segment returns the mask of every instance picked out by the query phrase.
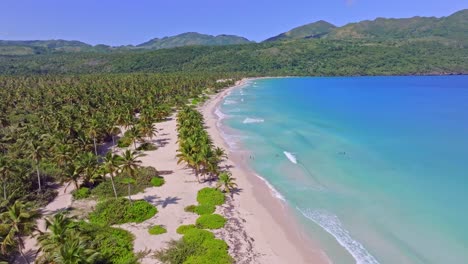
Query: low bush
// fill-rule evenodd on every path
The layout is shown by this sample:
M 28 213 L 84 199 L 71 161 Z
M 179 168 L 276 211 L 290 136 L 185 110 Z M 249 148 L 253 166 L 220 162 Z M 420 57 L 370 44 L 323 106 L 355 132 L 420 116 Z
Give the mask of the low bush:
M 189 225 L 182 225 L 177 228 L 176 231 L 179 234 L 185 234 L 188 230 L 195 229 L 196 227 L 195 225 L 191 224 Z
M 196 228 L 191 228 L 186 231 L 183 237 L 183 240 L 188 243 L 202 244 L 205 240 L 210 239 L 214 239 L 214 235 L 213 233 L 209 231 Z
M 76 200 L 84 199 L 89 197 L 91 194 L 91 192 L 89 188 L 85 187 L 82 187 L 78 189 L 73 191 L 72 194 L 73 198 Z
M 154 257 L 161 261 L 163 263 L 176 264 L 180 264 L 184 263 L 187 258 L 197 253 L 200 249 L 200 245 L 186 243 L 184 240 L 180 239 L 181 240 L 173 240 L 169 242 L 167 248 L 163 250 L 155 251 Z
M 210 204 L 200 204 L 194 208 L 194 212 L 198 214 L 198 215 L 202 215 L 211 214 L 215 212 L 215 206 Z
M 152 217 L 157 213 L 157 209 L 149 203 L 143 200 L 138 200 L 131 203 L 128 199 L 122 198 L 112 199 L 106 200 L 97 204 L 95 211 L 89 215 L 89 219 L 91 223 L 102 225 L 110 225 L 127 223 L 132 222 L 140 223 Z
M 139 144 L 141 145 L 137 147 L 137 150 L 142 151 L 148 151 L 157 150 L 157 146 L 148 142 L 143 142 L 145 143 Z
M 124 229 L 102 226 L 82 221 L 78 226 L 80 233 L 87 237 L 92 238 L 92 242 L 101 255 L 100 259 L 97 263 L 131 264 L 137 264 L 137 258 L 134 253 L 133 248 L 133 242 L 134 238 L 132 234 Z
M 177 241 L 171 241 L 169 244 L 167 249 L 156 252 L 155 257 L 164 263 L 203 264 L 207 263 L 220 264 L 230 264 L 234 262 L 232 258 L 229 255 L 227 250 L 228 248 L 227 244 L 223 241 L 218 239 L 215 239 L 213 234 L 209 231 L 192 228 L 186 232 L 183 238 Z
M 132 143 L 131 139 L 127 137 L 123 136 L 125 137 L 120 138 L 117 143 L 117 146 L 120 148 L 124 148 L 129 147 Z
M 224 227 L 226 220 L 224 217 L 218 214 L 209 214 L 207 215 L 202 215 L 196 220 L 196 224 L 197 228 L 206 229 L 218 229 Z
M 196 205 L 188 205 L 190 206 L 186 206 L 184 209 L 185 212 L 190 212 L 195 213 L 195 211 L 197 207 Z
M 157 225 L 152 227 L 148 230 L 149 234 L 153 235 L 157 235 L 166 233 L 168 231 L 165 228 L 159 225 Z
M 200 204 L 215 205 L 222 205 L 225 201 L 225 197 L 223 193 L 215 188 L 206 187 L 197 192 L 199 193 L 197 195 L 197 200 Z
M 165 179 L 163 177 L 157 176 L 159 177 L 153 177 L 151 180 L 151 182 L 152 186 L 156 187 L 160 187 L 161 186 L 165 183 Z

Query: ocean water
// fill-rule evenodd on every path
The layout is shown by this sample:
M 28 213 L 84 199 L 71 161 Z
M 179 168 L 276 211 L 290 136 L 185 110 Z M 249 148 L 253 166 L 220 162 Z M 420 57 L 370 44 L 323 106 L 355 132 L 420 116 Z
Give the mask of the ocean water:
M 225 128 L 224 136 L 233 151 L 249 150 L 251 154 L 250 167 L 272 187 L 272 194 L 283 200 L 292 208 L 305 231 L 317 241 L 334 263 L 468 263 L 468 76 L 429 77 L 286 78 L 253 80 L 243 87 L 232 91 L 224 100 L 217 112 L 222 118 L 220 125 Z

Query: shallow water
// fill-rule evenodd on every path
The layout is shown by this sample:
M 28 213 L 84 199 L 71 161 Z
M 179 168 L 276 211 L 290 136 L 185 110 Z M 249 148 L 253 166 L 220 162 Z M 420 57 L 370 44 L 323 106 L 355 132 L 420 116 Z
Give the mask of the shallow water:
M 217 113 L 223 116 L 222 123 L 231 129 L 223 135 L 234 152 L 245 146 L 252 153 L 251 166 L 260 175 L 267 180 L 296 212 L 306 229 L 322 246 L 333 261 L 342 263 L 468 263 L 468 193 L 465 189 L 468 185 L 468 76 L 448 76 L 444 77 L 365 77 L 343 78 L 291 78 L 255 80 L 227 96 Z

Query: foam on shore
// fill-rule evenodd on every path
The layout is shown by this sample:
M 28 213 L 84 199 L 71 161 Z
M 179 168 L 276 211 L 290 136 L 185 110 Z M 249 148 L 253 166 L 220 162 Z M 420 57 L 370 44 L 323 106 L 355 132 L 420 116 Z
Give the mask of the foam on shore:
M 278 198 L 279 199 L 284 202 L 286 202 L 286 200 L 282 194 L 266 180 L 266 179 L 255 173 L 253 174 L 265 183 L 270 190 L 274 197 Z
M 341 222 L 336 215 L 321 210 L 303 209 L 297 208 L 305 217 L 311 220 L 317 224 L 334 237 L 340 245 L 344 247 L 353 257 L 356 261 L 357 264 L 380 264 L 375 257 L 371 255 L 361 243 L 353 239 L 348 231 L 342 226 Z

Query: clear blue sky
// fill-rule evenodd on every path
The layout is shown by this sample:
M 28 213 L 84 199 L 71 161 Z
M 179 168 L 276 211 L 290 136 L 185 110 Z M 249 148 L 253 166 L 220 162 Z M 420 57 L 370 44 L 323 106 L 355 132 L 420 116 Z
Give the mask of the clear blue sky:
M 79 40 L 93 44 L 123 45 L 140 43 L 155 37 L 161 37 L 191 31 L 209 34 L 236 34 L 256 41 L 260 41 L 300 25 L 323 19 L 337 25 L 380 17 L 393 17 L 398 18 L 416 16 L 445 16 L 462 9 L 468 8 L 468 0 L 394 0 L 390 1 L 366 0 L 290 0 L 284 1 L 234 0 L 116 0 L 0 0 L 0 39 L 56 39 Z

